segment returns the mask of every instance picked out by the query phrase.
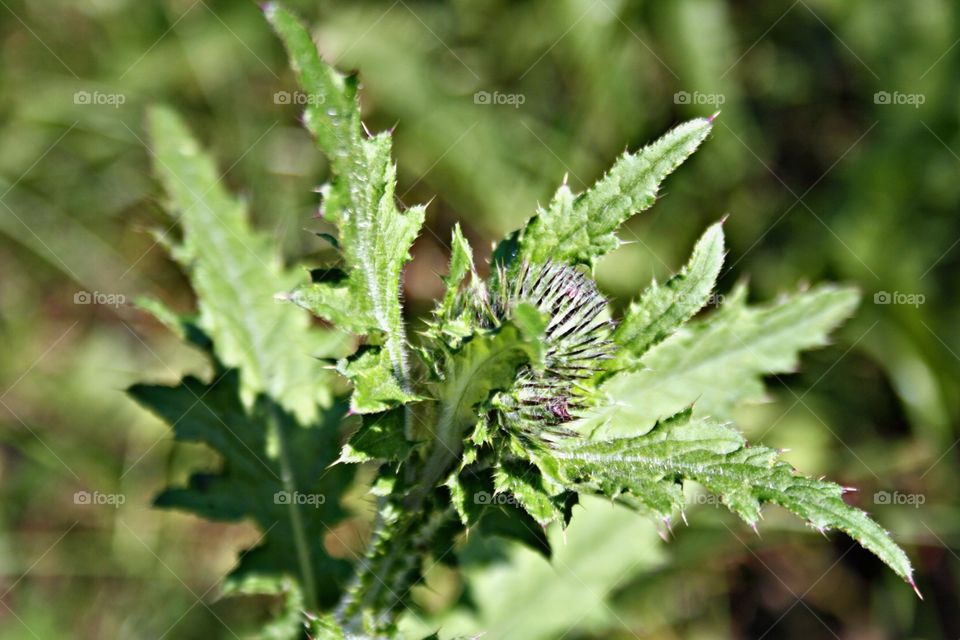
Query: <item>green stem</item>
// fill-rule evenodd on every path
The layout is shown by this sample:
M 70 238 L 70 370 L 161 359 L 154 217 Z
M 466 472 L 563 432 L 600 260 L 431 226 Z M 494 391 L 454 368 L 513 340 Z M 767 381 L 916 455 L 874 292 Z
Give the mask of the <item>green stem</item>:
M 368 632 L 363 626 L 372 622 L 377 633 L 391 625 L 403 600 L 418 578 L 418 564 L 429 549 L 431 540 L 454 510 L 432 502 L 438 483 L 455 468 L 462 453 L 465 433 L 477 419 L 475 406 L 482 396 L 488 396 L 496 390 L 495 381 L 503 377 L 495 367 L 510 370 L 509 379 L 513 379 L 516 369 L 530 359 L 528 348 L 518 335 L 511 334 L 507 339 L 477 347 L 462 367 L 453 366 L 438 400 L 439 406 L 434 427 L 429 434 L 431 444 L 424 457 L 414 457 L 404 463 L 392 494 L 381 501 L 375 531 L 364 558 L 358 566 L 354 581 L 337 608 L 337 617 L 348 630 Z
M 279 449 L 279 458 L 281 470 L 281 482 L 290 499 L 287 503 L 287 507 L 290 518 L 294 542 L 304 595 L 304 604 L 309 609 L 316 609 L 317 605 L 316 586 L 316 581 L 313 569 L 313 563 L 300 509 L 295 498 L 297 488 L 290 460 L 288 446 L 276 405 L 271 403 L 268 418 L 269 429 L 276 435 Z
M 416 579 L 414 570 L 423 553 L 420 547 L 426 546 L 438 530 L 454 513 L 451 507 L 439 513 L 428 507 L 428 498 L 439 480 L 453 467 L 461 449 L 462 430 L 455 419 L 456 406 L 445 405 L 438 420 L 433 445 L 422 470 L 414 481 L 410 492 L 398 491 L 380 501 L 374 533 L 351 588 L 347 590 L 337 610 L 339 618 L 348 629 L 362 627 L 364 611 L 376 612 L 378 625 L 390 625 L 399 606 Z
M 371 634 L 385 633 L 394 623 L 404 600 L 419 578 L 417 569 L 426 548 L 438 532 L 456 514 L 452 507 L 441 510 L 427 509 L 390 514 L 391 505 L 385 505 L 382 515 L 378 515 L 379 525 L 369 545 L 367 555 L 361 563 L 353 585 L 337 609 L 337 617 L 347 632 Z

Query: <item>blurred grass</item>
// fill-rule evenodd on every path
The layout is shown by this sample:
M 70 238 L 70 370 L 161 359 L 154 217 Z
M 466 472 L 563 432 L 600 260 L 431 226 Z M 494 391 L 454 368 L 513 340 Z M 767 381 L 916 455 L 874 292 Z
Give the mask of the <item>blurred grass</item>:
M 567 174 L 575 190 L 593 182 L 625 146 L 636 147 L 682 119 L 723 109 L 714 137 L 668 183 L 662 202 L 623 231 L 629 243 L 600 265 L 601 284 L 622 304 L 650 280 L 678 268 L 702 228 L 726 213 L 730 251 L 722 288 L 749 276 L 755 299 L 766 299 L 802 281 L 839 280 L 860 285 L 866 302 L 830 349 L 806 356 L 802 372 L 771 381 L 771 403 L 743 410 L 741 424 L 749 436 L 786 448 L 795 465 L 861 488 L 855 499 L 895 533 L 917 561 L 923 604 L 840 534 L 828 543 L 772 511 L 759 539 L 709 506 L 695 507 L 658 564 L 623 572 L 611 599 L 612 615 L 576 628 L 567 637 L 687 637 L 829 637 L 823 621 L 838 637 L 959 637 L 957 482 L 960 380 L 959 223 L 960 7 L 948 0 L 826 2 L 822 0 L 757 4 L 731 0 L 677 0 L 665 3 L 608 1 L 289 2 L 313 24 L 326 59 L 362 71 L 365 120 L 374 130 L 396 126 L 401 198 L 406 204 L 434 199 L 406 281 L 407 300 L 420 313 L 437 292 L 452 221 L 460 220 L 481 256 L 501 234 L 518 226 Z M 216 583 L 256 533 L 149 509 L 151 497 L 169 479 L 182 479 L 187 463 L 211 459 L 204 450 L 172 446 L 167 431 L 123 397 L 122 388 L 140 379 L 171 381 L 201 363 L 129 306 L 74 304 L 75 293 L 154 294 L 180 310 L 191 308 L 192 293 L 145 229 L 168 225 L 160 212 L 141 123 L 146 104 L 169 103 L 187 115 L 217 156 L 229 187 L 247 197 L 258 224 L 282 243 L 290 260 L 308 259 L 323 247 L 308 233 L 325 164 L 297 123 L 297 105 L 276 103 L 275 93 L 295 90 L 282 53 L 254 3 L 177 0 L 143 3 L 124 0 L 5 2 L 0 11 L 0 414 L 2 637 L 228 637 L 251 630 L 270 602 L 216 601 Z M 120 508 L 74 504 L 80 490 L 124 495 Z M 923 506 L 874 504 L 876 491 L 923 495 Z M 923 305 L 873 304 L 880 292 L 923 295 Z M 876 103 L 876 92 L 923 95 L 920 106 Z M 523 98 L 521 105 L 475 103 L 479 91 Z

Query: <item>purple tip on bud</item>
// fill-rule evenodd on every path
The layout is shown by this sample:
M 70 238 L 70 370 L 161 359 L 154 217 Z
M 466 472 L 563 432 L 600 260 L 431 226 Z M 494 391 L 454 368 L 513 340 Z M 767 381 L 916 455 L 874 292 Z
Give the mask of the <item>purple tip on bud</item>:
M 751 528 L 758 538 L 761 537 L 759 533 L 758 527 L 756 522 L 753 522 L 749 524 Z
M 860 490 L 858 488 L 849 486 L 843 486 L 842 485 L 841 490 L 843 494 L 857 492 Z
M 924 600 L 923 596 L 912 577 L 908 579 L 908 582 L 913 589 L 917 596 L 921 601 Z
M 719 222 L 722 225 L 726 222 L 730 215 L 729 213 L 723 215 Z
M 707 118 L 708 122 L 712 124 L 720 114 L 722 112 L 719 110 L 717 111 Z

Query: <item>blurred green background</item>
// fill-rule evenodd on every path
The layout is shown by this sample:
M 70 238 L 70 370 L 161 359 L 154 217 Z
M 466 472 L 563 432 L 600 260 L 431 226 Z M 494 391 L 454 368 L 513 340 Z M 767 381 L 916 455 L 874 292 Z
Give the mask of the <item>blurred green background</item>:
M 440 288 L 451 224 L 459 219 L 482 258 L 501 235 L 519 226 L 566 176 L 576 191 L 593 182 L 623 149 L 639 146 L 686 118 L 723 111 L 710 141 L 668 181 L 660 203 L 622 231 L 627 244 L 600 264 L 599 282 L 621 305 L 648 283 L 679 268 L 702 229 L 726 213 L 729 252 L 720 290 L 749 277 L 754 299 L 765 300 L 808 280 L 856 283 L 864 293 L 862 307 L 829 348 L 804 356 L 802 372 L 770 379 L 770 403 L 742 410 L 740 425 L 750 438 L 791 450 L 786 457 L 802 470 L 860 488 L 852 499 L 889 528 L 915 561 L 924 601 L 839 532 L 824 538 L 771 510 L 760 537 L 710 504 L 692 508 L 667 545 L 658 541 L 650 524 L 615 513 L 599 527 L 573 530 L 555 568 L 531 556 L 514 557 L 513 573 L 476 575 L 472 587 L 490 638 L 960 638 L 960 518 L 957 487 L 960 476 L 960 216 L 960 5 L 950 0 L 805 0 L 757 3 L 738 0 L 619 1 L 615 0 L 290 2 L 312 25 L 325 59 L 362 72 L 364 117 L 371 130 L 395 127 L 401 201 L 430 201 L 428 224 L 404 279 L 410 314 L 424 313 Z M 326 165 L 298 124 L 298 97 L 282 51 L 255 3 L 206 0 L 1 0 L 0 5 L 0 473 L 0 638 L 188 638 L 245 636 L 272 605 L 252 599 L 218 599 L 217 585 L 240 550 L 258 539 L 253 527 L 213 524 L 150 508 L 151 497 L 169 481 L 182 481 L 191 467 L 217 462 L 205 449 L 172 444 L 167 429 L 127 399 L 122 390 L 136 380 L 171 381 L 201 366 L 199 359 L 125 301 L 149 293 L 184 311 L 193 305 L 186 281 L 146 230 L 164 223 L 141 122 L 146 105 L 162 101 L 183 112 L 219 160 L 229 187 L 246 196 L 258 226 L 273 233 L 288 260 L 309 262 L 316 245 L 308 232 Z M 460 579 L 437 571 L 419 597 L 425 617 L 444 607 L 444 590 Z M 534 581 L 521 602 L 504 596 L 515 575 Z M 544 611 L 564 620 L 557 630 L 529 622 Z

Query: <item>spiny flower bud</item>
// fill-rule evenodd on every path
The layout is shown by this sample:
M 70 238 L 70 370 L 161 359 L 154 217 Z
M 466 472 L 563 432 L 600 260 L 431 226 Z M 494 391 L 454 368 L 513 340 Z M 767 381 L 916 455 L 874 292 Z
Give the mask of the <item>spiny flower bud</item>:
M 493 303 L 493 311 L 499 322 L 508 318 L 514 306 L 522 302 L 531 304 L 549 317 L 544 334 L 544 367 L 540 372 L 527 365 L 521 369 L 511 390 L 498 398 L 497 404 L 501 411 L 504 428 L 514 429 L 546 439 L 568 434 L 562 425 L 574 419 L 591 402 L 591 389 L 585 384 L 599 369 L 602 362 L 612 356 L 610 335 L 613 324 L 607 313 L 607 301 L 592 280 L 571 266 L 549 262 L 543 265 L 522 264 L 514 276 L 502 268 L 497 271 L 495 291 L 499 292 Z

